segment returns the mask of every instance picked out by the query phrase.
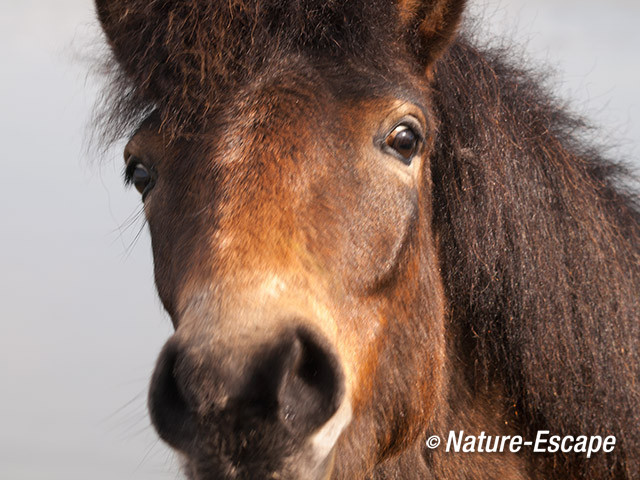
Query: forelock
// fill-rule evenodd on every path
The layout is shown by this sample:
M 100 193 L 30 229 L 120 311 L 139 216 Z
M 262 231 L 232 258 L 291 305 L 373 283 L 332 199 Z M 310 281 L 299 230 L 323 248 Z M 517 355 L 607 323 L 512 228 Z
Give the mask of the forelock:
M 394 2 L 333 0 L 325 1 L 312 0 L 216 1 L 149 2 L 145 0 L 129 1 L 126 9 L 114 8 L 107 13 L 109 22 L 105 28 L 112 47 L 113 56 L 109 68 L 111 82 L 100 123 L 104 132 L 112 139 L 123 135 L 151 111 L 156 111 L 164 128 L 174 136 L 196 134 L 202 125 L 202 119 L 228 99 L 228 93 L 258 79 L 293 57 L 303 57 L 318 65 L 339 66 L 341 70 L 369 68 L 382 73 L 394 57 L 395 11 Z

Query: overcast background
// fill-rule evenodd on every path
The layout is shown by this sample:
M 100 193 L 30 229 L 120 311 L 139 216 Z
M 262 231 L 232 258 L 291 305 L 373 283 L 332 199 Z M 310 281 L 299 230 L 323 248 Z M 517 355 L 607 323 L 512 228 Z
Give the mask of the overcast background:
M 149 239 L 145 229 L 140 235 L 139 196 L 135 191 L 125 191 L 121 184 L 121 146 L 106 154 L 101 164 L 87 155 L 82 142 L 98 86 L 88 74 L 89 60 L 100 40 L 91 0 L 3 0 L 0 17 L 0 478 L 4 480 L 168 479 L 179 477 L 177 460 L 156 438 L 146 413 L 146 386 L 159 350 L 172 329 L 154 293 Z M 618 145 L 620 154 L 629 159 L 640 158 L 640 60 L 640 4 L 635 0 L 483 0 L 481 10 L 489 32 L 505 32 L 522 43 L 533 58 L 557 68 L 556 82 L 565 97 L 573 99 L 574 109 L 587 115 L 603 129 L 602 137 Z

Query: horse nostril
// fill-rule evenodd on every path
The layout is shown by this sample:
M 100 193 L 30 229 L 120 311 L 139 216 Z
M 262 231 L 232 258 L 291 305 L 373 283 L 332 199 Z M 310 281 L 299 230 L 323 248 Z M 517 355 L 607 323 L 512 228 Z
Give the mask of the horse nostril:
M 185 451 L 196 435 L 197 420 L 196 416 L 182 392 L 176 378 L 176 366 L 179 356 L 179 350 L 176 342 L 169 341 L 161 353 L 152 378 L 148 401 L 151 419 L 160 436 L 168 443 L 178 449 Z
M 262 422 L 266 424 L 277 419 L 289 433 L 297 437 L 308 435 L 331 419 L 342 403 L 345 388 L 343 374 L 336 355 L 320 338 L 303 329 L 285 334 L 281 341 L 247 355 L 246 350 L 239 348 L 213 348 L 209 345 L 176 337 L 169 340 L 160 355 L 152 380 L 149 395 L 149 408 L 152 421 L 161 438 L 175 448 L 187 453 L 196 448 L 197 438 L 208 435 L 211 428 L 232 430 L 238 428 L 252 429 Z
M 279 417 L 290 429 L 303 433 L 308 433 L 326 423 L 337 410 L 343 400 L 344 392 L 344 378 L 337 357 L 315 337 L 306 331 L 298 331 L 291 345 L 284 365 L 280 384 L 278 390 Z

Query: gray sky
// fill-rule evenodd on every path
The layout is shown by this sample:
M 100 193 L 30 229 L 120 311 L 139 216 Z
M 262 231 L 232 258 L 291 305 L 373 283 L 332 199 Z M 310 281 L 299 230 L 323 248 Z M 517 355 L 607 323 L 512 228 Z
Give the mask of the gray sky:
M 0 20 L 0 142 L 2 148 L 0 186 L 0 289 L 2 314 L 0 340 L 0 478 L 15 480 L 176 479 L 177 462 L 150 429 L 145 405 L 147 383 L 158 352 L 172 329 L 155 296 L 148 235 L 144 230 L 135 242 L 143 222 L 132 218 L 139 210 L 139 195 L 121 188 L 121 151 L 109 151 L 101 166 L 89 159 L 81 145 L 97 89 L 94 80 L 87 77 L 89 55 L 100 40 L 90 0 L 4 0 Z M 603 127 L 603 137 L 618 144 L 623 157 L 640 158 L 640 64 L 638 60 L 640 4 L 630 0 L 539 0 L 483 1 L 488 30 L 507 33 L 526 43 L 532 57 L 558 68 L 557 83 L 564 95 L 575 100 L 573 105 Z

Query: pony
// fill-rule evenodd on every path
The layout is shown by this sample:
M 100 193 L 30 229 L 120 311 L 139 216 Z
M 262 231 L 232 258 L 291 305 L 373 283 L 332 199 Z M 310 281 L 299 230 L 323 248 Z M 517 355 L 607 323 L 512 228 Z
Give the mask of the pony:
M 465 0 L 96 0 L 97 13 L 109 47 L 110 79 L 102 128 L 108 138 L 130 135 L 125 151 L 125 180 L 141 193 L 152 242 L 156 288 L 176 330 L 161 352 L 149 389 L 149 411 L 158 435 L 181 455 L 186 476 L 192 480 L 237 479 L 638 479 L 640 469 L 640 213 L 631 175 L 620 163 L 607 159 L 589 127 L 562 107 L 528 68 L 516 65 L 505 50 L 482 47 L 460 26 Z M 452 431 L 456 443 L 464 436 L 533 440 L 538 435 L 614 437 L 614 449 L 586 454 L 581 449 L 473 451 L 445 446 Z

